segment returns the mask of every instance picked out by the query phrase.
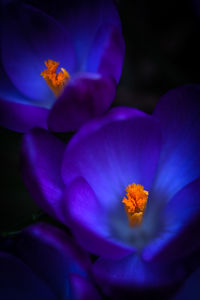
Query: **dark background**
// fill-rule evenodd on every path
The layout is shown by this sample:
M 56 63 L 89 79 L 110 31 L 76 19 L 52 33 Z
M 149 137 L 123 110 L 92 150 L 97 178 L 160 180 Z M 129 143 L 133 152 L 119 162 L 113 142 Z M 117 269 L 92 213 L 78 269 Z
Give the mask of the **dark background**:
M 170 89 L 188 83 L 200 83 L 200 48 L 199 44 L 200 32 L 200 26 L 199 22 L 200 14 L 200 10 L 197 5 L 198 1 L 187 0 L 177 1 L 151 1 L 147 0 L 127 1 L 116 1 L 119 8 L 126 46 L 126 54 L 122 77 L 117 89 L 116 100 L 113 105 L 127 105 L 136 107 L 145 111 L 151 113 L 160 96 Z M 40 210 L 33 202 L 23 184 L 20 174 L 20 161 L 19 161 L 21 134 L 0 128 L 1 138 L 0 157 L 1 157 L 0 180 L 1 184 L 0 227 L 0 232 L 6 235 L 10 232 L 14 232 L 31 223 L 40 216 Z

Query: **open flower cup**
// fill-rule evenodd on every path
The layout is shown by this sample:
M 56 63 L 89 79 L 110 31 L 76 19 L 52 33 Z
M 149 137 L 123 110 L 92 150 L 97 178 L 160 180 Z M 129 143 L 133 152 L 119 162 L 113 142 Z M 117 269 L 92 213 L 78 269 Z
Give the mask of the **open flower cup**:
M 72 131 L 77 129 L 84 123 L 95 116 L 99 116 L 107 110 L 114 99 L 116 86 L 120 78 L 124 55 L 124 42 L 121 30 L 121 25 L 117 10 L 112 0 L 64 1 L 60 0 L 54 1 L 49 0 L 45 6 L 44 1 L 30 1 L 30 5 L 22 1 L 5 1 L 1 2 L 2 20 L 2 28 L 0 36 L 1 46 L 0 73 L 0 124 L 10 129 L 23 132 L 36 126 L 54 131 Z
M 124 107 L 113 108 L 109 113 L 86 124 L 78 131 L 67 145 L 43 129 L 34 129 L 25 135 L 22 146 L 22 170 L 24 181 L 36 203 L 49 214 L 70 227 L 79 244 L 92 253 L 100 257 L 93 264 L 93 274 L 100 285 L 109 293 L 110 287 L 143 288 L 160 288 L 174 285 L 182 280 L 187 274 L 187 270 L 184 266 L 183 262 L 200 247 L 199 231 L 200 213 L 200 87 L 195 85 L 187 85 L 168 92 L 158 103 L 152 116 L 132 108 Z
M 27 228 L 17 237 L 10 249 L 5 250 L 1 244 L 0 259 L 0 299 L 5 300 L 9 300 L 13 299 L 18 300 L 57 300 L 61 299 L 66 300 L 75 300 L 86 299 L 91 300 L 95 299 L 100 300 L 97 290 L 93 285 L 89 277 L 88 272 L 90 264 L 89 258 L 85 251 L 79 248 L 75 242 L 63 231 L 51 225 L 43 223 L 38 223 Z

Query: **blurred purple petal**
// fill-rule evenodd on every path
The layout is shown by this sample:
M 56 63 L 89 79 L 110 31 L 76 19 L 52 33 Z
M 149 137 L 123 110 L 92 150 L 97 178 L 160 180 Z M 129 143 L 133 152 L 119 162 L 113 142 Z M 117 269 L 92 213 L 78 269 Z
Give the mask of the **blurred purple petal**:
M 153 188 L 152 197 L 153 201 L 159 202 L 162 198 L 163 203 L 170 200 L 180 189 L 200 176 L 200 168 L 196 167 L 200 164 L 200 102 L 200 86 L 196 85 L 187 85 L 170 91 L 163 96 L 157 106 L 153 116 L 159 120 L 163 136 L 163 143 L 159 166 Z
M 121 31 L 119 28 L 115 27 L 111 24 L 108 23 L 101 26 L 99 30 L 97 31 L 96 36 L 91 47 L 90 53 L 88 57 L 87 67 L 86 67 L 88 71 L 93 72 L 97 71 L 99 73 L 105 76 L 111 76 L 118 82 L 120 78 L 121 74 L 124 55 L 125 47 Z
M 195 300 L 199 300 L 200 298 L 200 269 L 196 269 L 198 270 L 196 271 L 187 279 L 186 280 L 176 294 L 171 300 L 189 300 L 187 299 Z
M 165 288 L 176 284 L 185 278 L 185 273 L 182 267 L 174 265 L 164 264 L 148 263 L 143 261 L 137 254 L 133 254 L 119 260 L 111 260 L 100 258 L 94 263 L 93 270 L 94 275 L 97 281 L 100 285 L 107 293 L 111 293 L 115 292 L 117 294 L 120 289 L 131 290 L 134 295 L 134 289 L 140 289 L 144 291 L 147 289 L 155 289 Z
M 48 120 L 49 129 L 55 131 L 71 131 L 77 129 L 86 122 L 90 119 L 100 115 L 107 110 L 110 106 L 114 98 L 115 94 L 115 83 L 113 79 L 96 74 L 88 73 L 83 73 L 70 80 L 64 91 L 55 103 L 49 115 Z
M 76 274 L 72 274 L 71 276 L 70 274 L 70 286 L 73 299 L 80 300 L 99 300 L 102 298 L 98 295 L 97 291 L 91 283 L 87 279 L 80 276 Z
M 95 40 L 97 39 L 97 35 L 101 27 L 108 23 L 121 30 L 121 24 L 117 9 L 115 5 L 113 0 L 96 0 L 95 2 L 92 0 L 80 1 L 82 0 L 75 0 L 72 2 L 64 2 L 60 0 L 58 1 L 50 1 L 49 6 L 47 9 L 49 13 L 59 20 L 65 29 L 70 33 L 74 43 L 75 47 L 76 58 L 78 63 L 78 69 L 81 71 L 87 71 L 87 62 L 90 57 L 90 48 L 94 46 Z M 104 45 L 105 43 L 104 39 L 101 39 L 102 44 L 98 44 L 98 47 L 104 49 Z M 100 60 L 101 58 L 99 55 L 102 51 L 98 49 L 97 58 L 94 59 Z M 123 56 L 121 56 L 120 59 L 122 64 L 123 60 Z M 105 35 L 105 41 L 107 36 Z M 97 72 L 97 69 L 94 71 Z
M 26 185 L 30 193 L 35 200 L 38 205 L 46 211 L 52 216 L 58 218 L 61 222 L 64 219 L 61 201 L 62 199 L 62 193 L 63 185 L 61 177 L 61 164 L 64 151 L 65 147 L 64 143 L 46 131 L 38 129 L 34 129 L 24 136 L 22 146 L 22 173 L 25 185 Z
M 36 106 L 31 104 L 26 97 L 22 95 L 10 81 L 2 66 L 0 64 L 0 78 L 1 76 L 0 85 L 0 125 L 13 130 L 21 132 L 28 131 L 31 127 L 37 126 L 42 128 L 47 129 L 46 121 L 48 113 L 48 109 L 42 107 Z
M 44 108 L 23 103 L 8 101 L 10 100 L 0 99 L 0 125 L 15 131 L 22 132 L 27 131 L 33 127 L 38 126 L 42 128 L 47 129 L 46 118 L 47 120 L 48 110 Z
M 49 285 L 58 299 L 70 298 L 70 278 L 71 274 L 76 274 L 87 279 L 87 272 L 90 263 L 88 257 L 85 252 L 78 248 L 71 238 L 66 233 L 59 229 L 50 225 L 43 223 L 31 226 L 24 231 L 21 240 L 18 241 L 17 246 L 17 255 L 41 278 Z
M 55 297 L 50 289 L 43 280 L 36 276 L 32 270 L 21 261 L 15 257 L 5 253 L 1 252 L 0 255 L 0 299 L 5 300 L 9 300 L 13 299 L 18 300 L 36 300 L 34 299 L 42 300 L 46 299 L 51 300 L 56 300 L 57 298 Z

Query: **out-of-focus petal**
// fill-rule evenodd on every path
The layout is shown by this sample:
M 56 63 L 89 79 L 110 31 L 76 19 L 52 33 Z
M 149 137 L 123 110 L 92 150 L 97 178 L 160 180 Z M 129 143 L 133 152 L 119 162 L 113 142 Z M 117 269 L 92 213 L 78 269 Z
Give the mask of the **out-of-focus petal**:
M 161 129 L 163 134 L 163 145 L 158 169 L 155 180 L 151 197 L 156 203 L 160 202 L 164 203 L 170 200 L 180 189 L 200 176 L 200 152 L 200 85 L 187 85 L 168 92 L 167 94 L 162 97 L 155 110 L 154 117 L 159 120 Z
M 29 5 L 16 3 L 9 4 L 5 12 L 5 17 L 2 35 L 2 62 L 9 77 L 14 85 L 18 88 L 20 92 L 33 101 L 38 105 L 42 105 L 49 108 L 55 100 L 55 97 L 41 75 L 41 72 L 45 69 L 44 61 L 51 59 L 60 62 L 60 66 L 68 70 L 70 74 L 74 72 L 75 68 L 74 49 L 68 34 L 59 23 L 58 23 L 51 17 Z
M 190 300 L 188 299 L 195 300 L 199 300 L 200 298 L 200 269 L 197 269 L 185 282 L 180 289 L 172 299 L 173 300 Z
M 33 198 L 38 205 L 47 212 L 61 221 L 64 219 L 63 214 L 62 206 L 61 205 L 63 185 L 61 177 L 61 164 L 64 151 L 65 147 L 64 143 L 46 131 L 41 129 L 34 129 L 26 134 L 23 139 L 22 148 L 22 173 L 24 182 Z
M 133 254 L 119 260 L 115 260 L 99 258 L 94 264 L 93 268 L 93 272 L 96 280 L 100 285 L 106 293 L 110 294 L 117 293 L 121 290 L 127 291 L 131 290 L 134 295 L 134 289 L 139 290 L 144 292 L 147 289 L 156 289 L 165 288 L 173 285 L 181 281 L 185 277 L 185 273 L 182 267 L 174 265 L 171 265 L 151 263 L 144 262 L 137 254 Z M 118 294 L 119 300 L 120 298 Z
M 113 26 L 114 25 L 108 23 L 101 26 L 97 32 L 89 53 L 86 69 L 88 71 L 95 72 L 95 71 L 105 76 L 111 76 L 118 82 L 120 78 L 121 74 L 124 56 L 125 48 L 124 42 L 121 30 L 117 27 Z
M 116 84 L 112 78 L 108 77 L 104 77 L 99 74 L 87 73 L 83 73 L 71 79 L 61 95 L 55 103 L 50 112 L 48 119 L 48 125 L 50 130 L 57 131 L 70 131 L 78 129 L 84 123 L 91 119 L 104 113 L 110 106 L 114 98 L 115 94 L 115 86 Z
M 98 255 L 103 255 L 104 257 L 117 258 L 122 257 L 134 251 L 133 247 L 129 247 L 125 244 L 113 239 L 109 222 L 109 217 L 99 202 L 91 188 L 86 181 L 82 178 L 78 178 L 67 188 L 65 200 L 66 214 L 68 214 L 69 221 L 68 221 L 71 228 L 76 237 L 79 244 L 86 249 Z
M 18 300 L 36 300 L 34 299 L 42 300 L 46 299 L 51 300 L 56 300 L 57 298 L 55 297 L 50 289 L 43 280 L 36 276 L 32 270 L 21 261 L 15 257 L 5 253 L 1 252 L 0 255 L 0 299 L 5 300 L 9 300 L 13 299 Z
M 21 240 L 18 241 L 16 251 L 17 255 L 41 278 L 49 285 L 58 299 L 71 299 L 70 294 L 70 280 L 69 276 L 72 274 L 76 274 L 83 277 L 87 278 L 87 272 L 90 263 L 88 257 L 85 252 L 81 250 L 67 234 L 61 230 L 48 224 L 40 223 L 41 224 L 34 225 L 26 229 L 22 236 Z
M 97 45 L 98 49 L 95 59 L 97 61 L 101 60 L 101 56 L 104 52 L 103 51 L 105 48 L 105 44 L 109 35 L 102 35 L 103 31 L 99 28 L 106 26 L 107 23 L 115 27 L 121 32 L 121 24 L 119 16 L 117 9 L 113 0 L 95 0 L 97 1 L 89 0 L 83 1 L 79 0 L 75 0 L 72 2 L 59 0 L 57 1 L 50 0 L 46 6 L 40 1 L 33 1 L 34 4 L 42 9 L 59 21 L 67 32 L 70 33 L 72 39 L 75 47 L 76 58 L 78 66 L 78 71 L 88 71 L 87 68 L 88 60 L 91 60 L 90 56 L 91 54 L 91 48 L 95 47 L 95 42 L 102 41 Z M 98 34 L 101 35 L 101 39 L 98 39 Z M 123 56 L 119 58 L 123 61 Z M 110 28 L 108 27 L 108 33 Z M 97 66 L 96 62 L 94 66 Z M 96 68 L 95 72 L 98 70 Z M 114 76 L 114 78 L 118 75 Z
M 9 129 L 21 132 L 27 131 L 33 127 L 37 126 L 43 128 L 47 129 L 47 124 L 46 122 L 48 113 L 48 109 L 33 105 L 29 102 L 25 96 L 20 93 L 17 89 L 10 81 L 1 64 L 0 65 L 0 121 L 0 125 L 5 127 Z
M 71 30 L 70 30 L 75 38 L 75 42 L 76 52 L 79 57 L 78 62 L 79 60 L 80 69 L 87 71 L 86 67 L 87 61 L 89 58 L 88 54 L 90 53 L 89 50 L 94 41 L 96 37 L 97 32 L 100 28 L 100 27 L 106 23 L 110 23 L 120 28 L 121 25 L 118 13 L 114 3 L 112 0 L 98 0 L 96 1 L 88 0 L 84 2 L 79 0 L 76 0 L 77 5 L 75 6 L 73 3 L 73 8 L 70 15 L 66 25 L 68 25 Z M 104 45 L 99 44 L 99 48 Z
M 0 99 L 0 125 L 12 130 L 14 130 L 20 132 L 25 132 L 32 128 L 36 126 L 47 129 L 46 118 L 47 120 L 48 110 L 44 108 L 27 104 L 9 101 L 4 99 Z
M 152 240 L 152 242 L 145 248 L 143 253 L 143 257 L 148 260 L 155 259 L 162 261 L 174 261 L 182 258 L 187 256 L 200 247 L 199 235 L 200 219 L 200 178 L 196 179 L 196 180 L 189 184 L 176 194 L 167 204 L 162 215 L 163 224 L 161 222 L 161 230 L 158 237 Z
M 100 300 L 101 298 L 94 287 L 90 282 L 90 281 L 83 277 L 76 274 L 72 274 L 71 276 L 70 274 L 70 284 L 72 299 L 77 300 Z

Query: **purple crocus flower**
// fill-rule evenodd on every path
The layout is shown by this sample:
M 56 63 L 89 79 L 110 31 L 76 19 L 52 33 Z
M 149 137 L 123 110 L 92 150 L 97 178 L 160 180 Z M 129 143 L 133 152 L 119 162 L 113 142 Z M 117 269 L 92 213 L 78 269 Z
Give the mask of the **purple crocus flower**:
M 18 238 L 15 244 L 14 254 L 1 251 L 0 254 L 0 299 L 5 300 L 15 299 L 24 300 L 46 299 L 51 300 L 61 299 L 65 300 L 96 299 L 101 300 L 95 288 L 90 281 L 87 272 L 90 264 L 89 259 L 85 252 L 78 247 L 66 233 L 59 229 L 44 223 L 39 223 L 24 230 L 22 236 Z
M 92 121 L 84 126 L 76 133 L 67 146 L 49 133 L 39 129 L 35 129 L 24 136 L 22 150 L 24 181 L 36 203 L 47 212 L 71 228 L 78 242 L 85 248 L 100 257 L 94 264 L 94 276 L 108 294 L 112 287 L 119 288 L 154 288 L 171 286 L 183 279 L 186 273 L 182 263 L 188 256 L 200 247 L 199 233 L 200 203 L 200 86 L 192 85 L 187 85 L 168 92 L 158 103 L 152 116 L 132 108 L 124 107 L 114 108 L 105 116 Z
M 122 36 L 120 20 L 115 6 L 112 0 L 60 1 L 49 1 L 45 6 L 43 1 L 32 1 L 32 5 L 22 1 L 5 1 L 1 4 L 2 16 L 1 49 L 0 70 L 0 125 L 16 131 L 26 131 L 35 126 L 56 131 L 66 131 L 75 130 L 88 120 L 105 112 L 110 106 L 114 98 L 116 85 L 120 77 L 124 54 L 124 41 Z

